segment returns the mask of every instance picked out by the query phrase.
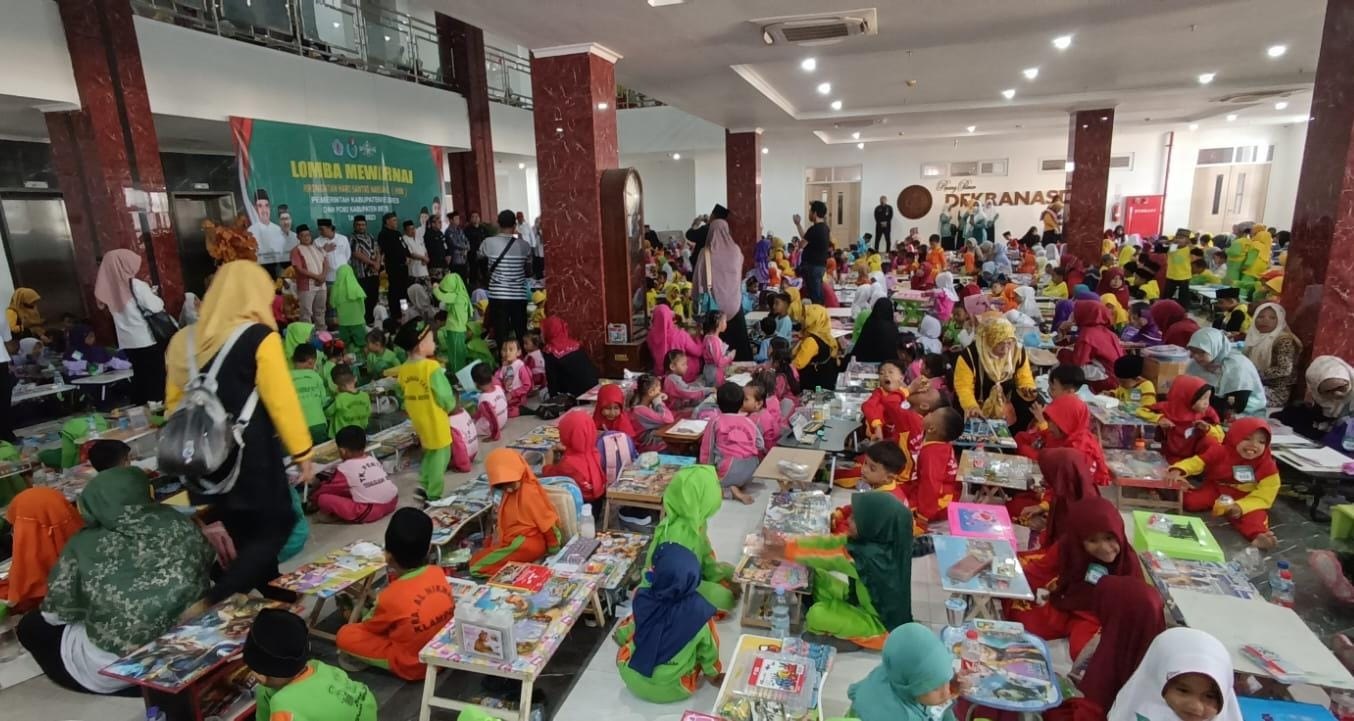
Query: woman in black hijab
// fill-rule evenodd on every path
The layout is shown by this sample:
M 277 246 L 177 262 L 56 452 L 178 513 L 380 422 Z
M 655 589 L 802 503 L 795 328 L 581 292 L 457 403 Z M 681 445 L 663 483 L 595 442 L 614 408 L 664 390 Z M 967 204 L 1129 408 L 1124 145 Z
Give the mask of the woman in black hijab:
M 895 319 L 893 301 L 888 298 L 880 298 L 874 303 L 868 316 L 865 321 L 851 354 L 857 361 L 873 363 L 896 359 L 899 334 L 898 327 Z

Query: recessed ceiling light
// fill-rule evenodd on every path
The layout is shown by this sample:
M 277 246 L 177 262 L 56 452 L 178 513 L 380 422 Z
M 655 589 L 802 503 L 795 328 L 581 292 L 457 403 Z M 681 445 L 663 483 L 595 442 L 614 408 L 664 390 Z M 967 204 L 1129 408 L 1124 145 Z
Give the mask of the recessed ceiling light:
M 1281 111 L 1287 108 L 1290 104 L 1286 101 L 1280 101 L 1275 103 L 1274 108 Z
M 828 82 L 824 82 L 817 85 L 817 92 L 822 95 L 826 95 L 830 93 L 832 88 L 831 84 Z
M 830 106 L 832 110 L 836 111 L 840 111 L 843 105 L 841 100 L 833 100 Z
M 761 150 L 762 154 L 768 154 L 769 152 L 769 147 L 763 146 Z
M 526 163 L 524 162 L 519 162 L 518 165 L 519 170 L 524 170 L 526 167 Z
M 1032 68 L 1027 68 L 1022 71 L 1024 76 L 1028 80 L 1033 80 L 1037 78 L 1039 74 L 1039 67 L 1030 67 Z
M 1229 114 L 1224 118 L 1228 122 L 1232 122 L 1236 120 L 1238 116 L 1235 114 Z
M 802 70 L 810 72 L 814 71 L 816 68 L 816 59 L 811 57 L 801 61 L 800 65 Z
M 863 149 L 865 148 L 865 144 L 864 142 L 860 142 L 855 146 L 859 149 Z
M 859 131 L 856 131 L 852 133 L 852 139 L 859 140 L 861 135 Z
M 1010 100 L 1015 97 L 1016 91 L 1013 87 L 1002 91 L 1001 94 L 1005 99 Z
M 1202 73 L 1197 76 L 1197 79 L 1200 84 L 1209 84 L 1214 80 L 1216 73 L 1210 72 L 1206 73 Z
M 1187 128 L 1191 131 L 1195 131 L 1199 128 L 1199 124 L 1197 123 L 1190 123 Z
M 1277 58 L 1283 56 L 1287 50 L 1287 45 L 1277 44 L 1269 47 L 1267 50 L 1267 55 L 1271 58 Z
M 976 130 L 976 126 L 970 125 L 972 126 L 967 126 L 966 129 L 968 133 L 974 133 Z
M 681 158 L 681 154 L 677 152 L 675 152 L 671 154 L 671 158 L 674 160 L 680 160 Z
M 1065 50 L 1071 46 L 1073 36 L 1069 34 L 1055 37 L 1052 41 L 1053 46 L 1059 50 Z
M 646 0 L 651 7 L 661 7 L 671 5 L 682 4 L 686 2 L 686 0 Z

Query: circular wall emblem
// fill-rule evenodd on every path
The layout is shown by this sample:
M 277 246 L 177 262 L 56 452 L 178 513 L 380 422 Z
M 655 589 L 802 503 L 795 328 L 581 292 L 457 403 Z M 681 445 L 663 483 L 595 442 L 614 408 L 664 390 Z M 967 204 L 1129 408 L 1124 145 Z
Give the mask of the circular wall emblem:
M 921 185 L 909 185 L 899 193 L 897 200 L 897 207 L 900 214 L 904 217 L 911 220 L 923 218 L 932 209 L 933 199 L 930 190 Z

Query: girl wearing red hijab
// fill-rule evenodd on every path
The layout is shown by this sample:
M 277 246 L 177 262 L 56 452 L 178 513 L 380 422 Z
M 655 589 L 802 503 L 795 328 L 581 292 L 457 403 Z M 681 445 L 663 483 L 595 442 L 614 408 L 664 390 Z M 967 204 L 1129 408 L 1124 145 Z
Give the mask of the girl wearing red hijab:
M 1176 377 L 1165 399 L 1141 414 L 1147 419 L 1156 421 L 1160 429 L 1158 436 L 1162 444 L 1161 452 L 1168 462 L 1174 463 L 1202 453 L 1210 436 L 1214 442 L 1222 441 L 1223 436 L 1218 415 L 1210 405 L 1213 388 L 1196 376 L 1183 375 Z
M 929 262 L 923 262 L 917 271 L 911 275 L 910 284 L 911 289 L 921 291 L 935 288 L 933 265 Z
M 1077 338 L 1070 351 L 1059 352 L 1062 361 L 1085 369 L 1090 389 L 1098 393 L 1115 389 L 1119 385 L 1114 370 L 1114 364 L 1124 353 L 1120 340 L 1113 330 L 1113 317 L 1109 308 L 1099 301 L 1079 300 L 1074 303 L 1073 320 L 1078 328 Z
M 1188 348 L 1190 338 L 1200 327 L 1196 321 L 1189 317 L 1186 309 L 1174 300 L 1158 300 L 1150 306 L 1149 313 L 1153 322 L 1161 332 L 1164 344 L 1176 345 L 1182 348 Z
M 1064 272 L 1064 278 L 1069 289 L 1084 282 L 1085 268 L 1084 263 L 1081 258 L 1069 252 L 1062 255 L 1060 266 Z
M 1133 675 L 1154 639 L 1165 630 L 1163 601 L 1158 590 L 1139 579 L 1109 575 L 1096 584 L 1093 596 L 1093 613 L 1102 621 L 1099 643 L 1077 685 L 1085 698 L 1067 700 L 1060 709 L 1071 706 L 1071 718 L 1104 719 L 1119 692 Z M 1058 719 L 1070 717 L 1059 714 Z
M 1071 448 L 1051 448 L 1038 453 L 1038 464 L 1044 479 L 1045 491 L 1044 505 L 1048 511 L 1046 524 L 1039 537 L 1039 547 L 1042 552 L 1056 547 L 1055 542 L 1066 525 L 1070 505 L 1086 498 L 1101 497 L 1085 452 Z
M 1225 516 L 1235 529 L 1256 546 L 1266 550 L 1274 547 L 1276 540 L 1268 525 L 1268 511 L 1273 504 L 1280 486 L 1279 470 L 1270 453 L 1271 432 L 1266 420 L 1255 418 L 1241 418 L 1230 426 L 1222 443 L 1207 441 L 1201 453 L 1174 463 L 1171 468 L 1172 478 L 1182 482 L 1186 477 L 1202 474 L 1204 483 L 1200 488 L 1188 491 L 1184 495 L 1184 509 L 1193 512 L 1212 511 L 1215 515 Z M 1231 499 L 1230 503 L 1221 500 L 1225 496 Z
M 1099 629 L 1102 621 L 1096 615 L 1094 595 L 1097 584 L 1110 576 L 1126 577 L 1145 585 L 1137 555 L 1126 539 L 1122 516 L 1112 502 L 1098 496 L 1070 503 L 1055 549 L 1049 549 L 1058 556 L 1055 564 L 1043 559 L 1021 559 L 1031 588 L 1036 590 L 1036 601 L 1005 601 L 1005 619 L 1023 623 L 1027 631 L 1046 639 L 1068 638 L 1072 658 L 1076 658 Z
M 1131 304 L 1131 299 L 1123 268 L 1116 266 L 1104 270 L 1096 290 L 1098 295 L 1113 294 L 1123 308 L 1128 308 Z
M 1049 449 L 1073 449 L 1082 453 L 1090 473 L 1097 486 L 1110 485 L 1111 478 L 1101 445 L 1091 429 L 1089 408 L 1074 392 L 1056 397 L 1042 412 L 1043 428 L 1022 433 L 1025 438 L 1019 453 L 1031 458 L 1038 458 Z
M 600 386 L 593 417 L 596 431 L 617 431 L 625 434 L 633 441 L 638 442 L 638 432 L 625 408 L 624 392 L 618 383 L 608 383 Z
M 597 432 L 593 421 L 584 412 L 572 411 L 562 416 L 558 424 L 562 449 L 552 449 L 548 452 L 541 472 L 543 476 L 565 476 L 571 478 L 578 485 L 585 502 L 592 503 L 606 494 L 606 478 L 601 466 L 601 458 L 597 448 Z

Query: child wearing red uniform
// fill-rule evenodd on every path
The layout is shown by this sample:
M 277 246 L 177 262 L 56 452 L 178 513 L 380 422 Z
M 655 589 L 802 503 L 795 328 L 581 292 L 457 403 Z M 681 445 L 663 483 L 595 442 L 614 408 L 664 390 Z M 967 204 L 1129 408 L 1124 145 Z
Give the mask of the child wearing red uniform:
M 1207 442 L 1202 452 L 1173 464 L 1170 475 L 1180 482 L 1187 477 L 1202 474 L 1203 486 L 1185 493 L 1183 503 L 1185 510 L 1195 512 L 1210 511 L 1215 515 L 1227 517 L 1232 527 L 1261 550 L 1272 550 L 1277 540 L 1268 525 L 1268 510 L 1273 504 L 1280 486 L 1279 470 L 1270 453 L 1271 430 L 1265 420 L 1256 418 L 1240 418 L 1229 427 L 1223 443 Z M 1221 499 L 1225 496 L 1232 500 L 1229 504 Z
M 904 452 L 898 445 L 885 442 L 877 442 L 868 446 L 862 460 L 860 480 L 870 487 L 872 492 L 881 492 L 893 495 L 907 505 L 907 497 L 904 486 L 908 478 L 903 472 L 906 459 Z M 852 509 L 851 505 L 847 504 L 837 508 L 831 514 L 831 529 L 834 534 L 848 534 Z
M 927 531 L 927 524 L 945 518 L 949 503 L 961 495 L 957 480 L 957 465 L 952 443 L 962 435 L 965 423 L 963 415 L 953 408 L 943 407 L 932 411 L 924 417 L 924 439 L 916 458 L 915 468 L 911 480 L 905 487 L 908 506 L 913 510 L 914 524 L 914 535 L 924 535 Z
M 337 631 L 336 644 L 340 653 L 386 670 L 407 681 L 415 681 L 424 677 L 427 668 L 419 660 L 419 652 L 452 618 L 456 606 L 444 572 L 439 566 L 427 563 L 434 525 L 427 515 L 417 508 L 403 507 L 392 516 L 385 534 L 385 555 L 392 581 L 377 597 L 374 609 L 363 621 L 344 625 Z
M 547 451 L 541 471 L 542 476 L 563 476 L 571 478 L 577 485 L 585 502 L 591 503 L 603 497 L 606 491 L 606 477 L 601 465 L 601 457 L 597 447 L 597 433 L 593 419 L 589 418 L 585 411 L 574 410 L 563 414 L 559 423 L 560 445 Z M 604 388 L 616 386 L 607 384 Z
M 632 442 L 639 443 L 639 433 L 632 422 L 630 414 L 626 412 L 624 391 L 619 384 L 607 383 L 600 386 L 593 417 L 596 430 L 600 432 L 613 431 L 623 433 L 630 438 Z
M 1043 415 L 1043 404 L 1036 402 L 1033 407 L 1035 421 L 1025 430 L 1014 435 L 1019 454 L 1032 459 L 1036 458 L 1047 442 L 1050 436 L 1047 423 Z M 1085 383 L 1084 373 L 1079 366 L 1063 364 L 1053 367 L 1048 376 L 1048 395 L 1051 402 L 1070 394 L 1074 396 Z
M 902 363 L 892 360 L 880 362 L 880 385 L 862 405 L 868 437 L 873 440 L 895 441 L 905 453 L 906 465 L 901 472 L 905 479 L 912 477 L 916 458 L 923 441 L 923 415 L 942 404 L 941 395 L 923 378 L 916 379 L 909 387 L 904 384 Z
M 1174 463 L 1199 454 L 1204 448 L 1208 438 L 1220 443 L 1224 438 L 1217 412 L 1210 406 L 1213 388 L 1198 377 L 1182 375 L 1175 378 L 1167 394 L 1166 400 L 1158 403 L 1149 410 L 1140 411 L 1140 415 L 1149 420 L 1155 420 L 1160 428 L 1159 437 L 1162 443 L 1161 452 L 1168 462 Z

